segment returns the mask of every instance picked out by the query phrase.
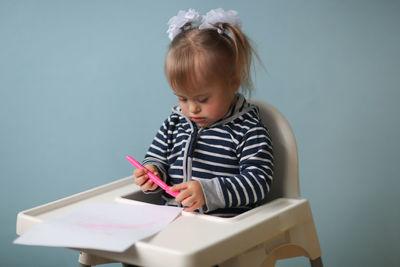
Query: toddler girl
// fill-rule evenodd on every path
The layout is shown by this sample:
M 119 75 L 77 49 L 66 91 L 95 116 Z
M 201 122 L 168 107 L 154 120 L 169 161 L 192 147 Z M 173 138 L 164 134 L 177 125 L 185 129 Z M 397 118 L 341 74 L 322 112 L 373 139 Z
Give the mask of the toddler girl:
M 166 205 L 184 205 L 187 211 L 194 211 L 221 216 L 232 216 L 248 210 L 256 205 L 266 197 L 272 182 L 273 168 L 273 158 L 272 143 L 268 131 L 260 120 L 257 107 L 247 102 L 244 96 L 238 92 L 240 87 L 245 94 L 252 89 L 250 70 L 252 59 L 252 49 L 246 37 L 240 28 L 241 22 L 234 10 L 226 12 L 222 9 L 211 10 L 203 17 L 190 8 L 187 12 L 181 11 L 169 21 L 168 31 L 171 42 L 165 63 L 165 72 L 170 85 L 180 104 L 172 109 L 172 113 L 164 122 L 154 139 L 145 157 L 143 165 L 171 186 L 173 191 L 181 191 L 175 199 L 164 193 L 162 197 Z M 143 169 L 134 170 L 135 182 L 144 192 L 156 192 L 161 189 L 148 178 Z

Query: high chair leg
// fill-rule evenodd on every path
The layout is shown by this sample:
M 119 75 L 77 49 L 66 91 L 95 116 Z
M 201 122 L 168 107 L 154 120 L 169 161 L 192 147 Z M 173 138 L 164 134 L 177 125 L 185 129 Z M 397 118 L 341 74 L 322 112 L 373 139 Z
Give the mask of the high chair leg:
M 323 267 L 322 258 L 320 257 L 313 260 L 311 258 L 310 261 L 311 267 Z

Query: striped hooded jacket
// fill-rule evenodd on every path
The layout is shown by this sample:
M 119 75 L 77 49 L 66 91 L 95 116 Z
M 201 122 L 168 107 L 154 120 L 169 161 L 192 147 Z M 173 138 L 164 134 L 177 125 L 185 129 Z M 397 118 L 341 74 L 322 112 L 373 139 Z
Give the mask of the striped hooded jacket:
M 156 135 L 145 157 L 143 164 L 152 164 L 158 167 L 164 181 L 169 185 L 179 184 L 185 181 L 195 180 L 199 181 L 202 187 L 206 203 L 200 211 L 221 216 L 232 216 L 250 209 L 266 197 L 272 182 L 273 174 L 273 157 L 272 142 L 268 131 L 259 118 L 258 107 L 247 102 L 241 94 L 237 94 L 235 103 L 225 117 L 209 127 L 203 128 L 199 127 L 182 113 L 179 106 L 173 108 L 173 112 L 165 121 Z M 167 205 L 180 205 L 173 198 L 164 193 L 163 199 Z

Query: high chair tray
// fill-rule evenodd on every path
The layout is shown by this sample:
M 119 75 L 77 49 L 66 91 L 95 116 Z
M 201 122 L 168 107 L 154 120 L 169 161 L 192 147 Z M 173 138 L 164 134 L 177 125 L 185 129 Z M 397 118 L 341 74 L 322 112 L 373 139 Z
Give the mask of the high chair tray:
M 207 215 L 183 212 L 178 218 L 157 234 L 136 243 L 123 253 L 118 253 L 98 250 L 76 249 L 84 252 L 85 256 L 80 258 L 81 263 L 92 265 L 113 261 L 129 263 L 144 266 L 158 267 L 173 266 L 177 267 L 206 266 L 211 266 L 222 263 L 238 255 L 249 252 L 258 247 L 264 247 L 273 241 L 276 246 L 284 237 L 277 234 L 276 229 L 279 228 L 279 233 L 289 230 L 302 218 L 307 221 L 311 215 L 308 201 L 304 199 L 279 198 L 268 203 L 232 218 L 223 218 Z M 19 212 L 17 218 L 17 234 L 20 235 L 41 221 L 66 212 L 86 202 L 103 202 L 126 203 L 139 206 L 145 202 L 156 203 L 159 196 L 142 193 L 139 187 L 134 184 L 132 176 L 123 179 L 34 208 Z

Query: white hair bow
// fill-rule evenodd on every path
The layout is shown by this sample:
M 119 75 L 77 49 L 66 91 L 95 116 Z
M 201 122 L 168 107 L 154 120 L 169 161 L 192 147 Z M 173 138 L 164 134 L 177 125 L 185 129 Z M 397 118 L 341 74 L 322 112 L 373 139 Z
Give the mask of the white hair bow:
M 217 8 L 209 11 L 205 16 L 201 16 L 198 12 L 193 9 L 190 9 L 187 11 L 180 10 L 177 15 L 171 18 L 168 22 L 169 27 L 167 31 L 169 37 L 172 41 L 182 30 L 185 30 L 197 27 L 200 29 L 216 29 L 219 33 L 223 33 L 221 25 L 224 23 L 228 23 L 237 27 L 241 27 L 241 21 L 238 16 L 238 12 L 233 10 L 225 11 L 221 8 Z
M 195 27 L 199 25 L 202 21 L 202 17 L 198 12 L 193 9 L 189 9 L 187 12 L 182 10 L 179 11 L 177 15 L 171 18 L 168 22 L 169 27 L 167 31 L 169 37 L 172 41 L 182 30 L 182 28 L 187 29 Z

